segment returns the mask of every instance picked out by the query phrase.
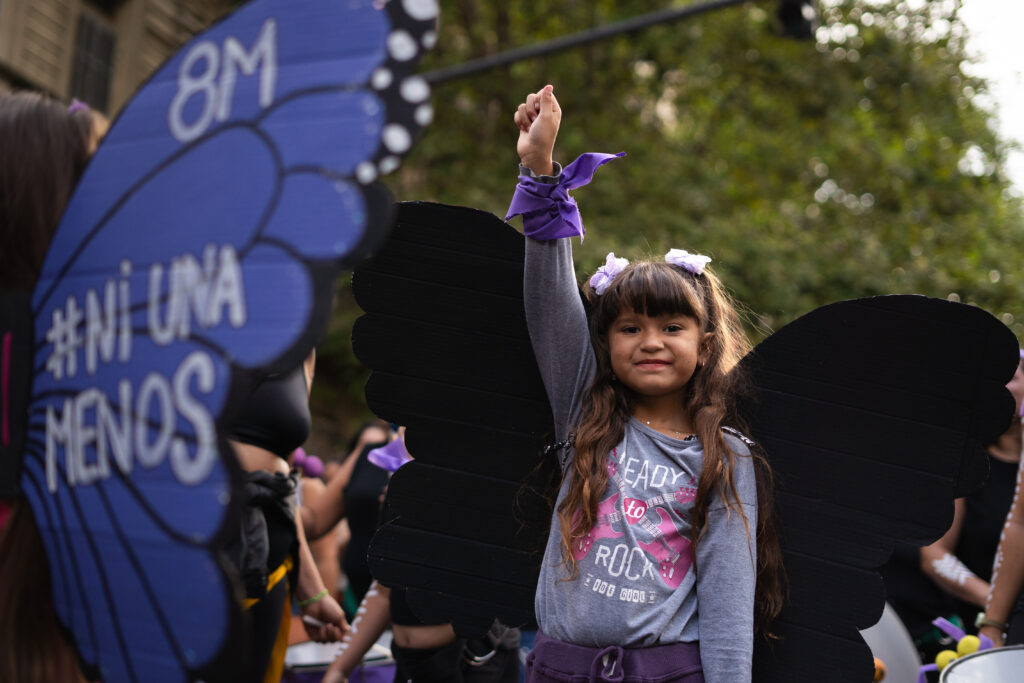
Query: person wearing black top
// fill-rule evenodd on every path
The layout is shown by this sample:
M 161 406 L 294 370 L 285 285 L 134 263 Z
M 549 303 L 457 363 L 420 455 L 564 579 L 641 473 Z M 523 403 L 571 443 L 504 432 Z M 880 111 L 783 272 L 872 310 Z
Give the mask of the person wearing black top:
M 292 595 L 297 598 L 304 614 L 320 622 L 323 626 L 303 625 L 312 639 L 326 642 L 340 640 L 348 626 L 341 608 L 324 586 L 306 542 L 302 523 L 297 523 L 295 509 L 296 477 L 289 474 L 288 456 L 306 440 L 312 426 L 308 405 L 308 391 L 312 377 L 314 358 L 312 353 L 304 364 L 290 373 L 266 377 L 251 393 L 230 431 L 231 444 L 246 475 L 245 486 L 247 501 L 238 535 L 227 544 L 225 552 L 238 571 L 246 592 L 244 605 L 251 625 L 251 649 L 246 670 L 238 679 L 246 681 L 278 681 L 282 674 L 290 622 L 290 603 Z
M 888 600 L 897 612 L 917 645 L 923 661 L 931 661 L 939 651 L 954 645 L 930 623 L 939 616 L 958 621 L 967 630 L 973 630 L 979 610 L 984 609 L 989 592 L 992 566 L 1003 525 L 1012 502 L 1022 446 L 1021 423 L 1015 419 L 1009 429 L 994 443 L 987 447 L 990 473 L 983 487 L 964 498 L 957 499 L 953 523 L 945 535 L 933 544 L 919 549 L 906 544 L 898 545 L 890 562 L 883 570 Z M 1014 377 L 1007 386 L 1015 398 L 1019 416 L 1024 390 L 1024 365 L 1019 365 Z
M 330 666 L 324 678 L 324 683 L 344 683 L 360 663 L 364 655 L 390 624 L 392 628 L 392 650 L 396 668 L 394 680 L 398 682 L 463 683 L 513 683 L 519 680 L 519 663 L 518 659 L 519 631 L 496 622 L 484 638 L 470 640 L 457 637 L 450 624 L 439 620 L 424 621 L 412 611 L 407 602 L 405 589 L 390 588 L 372 580 L 363 597 L 351 630 L 342 643 L 340 654 Z M 390 476 L 389 472 L 373 464 L 368 457 L 373 448 L 368 446 L 361 453 L 352 478 L 365 492 L 365 513 L 370 513 L 371 498 L 374 502 L 374 524 L 370 530 L 363 520 L 352 527 L 352 539 L 346 557 L 352 555 L 356 544 L 357 528 L 365 535 L 366 548 L 378 526 L 391 516 L 383 501 L 383 493 Z M 381 481 L 382 474 L 384 483 L 373 498 L 371 485 Z M 365 551 L 358 556 L 365 568 Z M 404 430 L 400 428 L 399 437 L 403 436 Z
M 1010 511 L 1006 517 L 992 569 L 991 588 L 984 612 L 979 615 L 976 623 L 980 628 L 978 633 L 989 637 L 998 646 L 1003 644 L 1012 645 L 1024 644 L 1024 504 L 1021 499 L 1020 491 L 1024 476 L 1024 460 L 1018 467 L 1015 496 Z M 1024 412 L 1018 399 L 1018 415 Z M 1024 385 L 1024 378 L 1020 378 L 1020 383 Z
M 374 448 L 385 445 L 393 434 L 386 424 L 376 419 L 363 425 L 354 439 L 348 456 L 327 482 L 322 492 L 313 500 L 305 501 L 299 510 L 306 536 L 310 541 L 314 541 L 333 530 L 342 519 L 348 520 L 351 536 L 343 560 L 343 567 L 355 594 L 355 603 L 359 602 L 369 586 L 371 580 L 366 564 L 366 552 L 379 520 L 381 496 L 387 483 L 388 474 L 366 462 L 367 453 Z
M 344 492 L 348 522 L 351 536 L 343 559 L 342 566 L 357 604 L 362 601 L 373 580 L 367 564 L 367 558 L 370 542 L 379 525 L 381 500 L 389 479 L 389 473 L 369 462 L 366 457 L 372 449 L 385 445 L 386 440 L 375 440 L 365 444 L 354 458 L 353 467 Z

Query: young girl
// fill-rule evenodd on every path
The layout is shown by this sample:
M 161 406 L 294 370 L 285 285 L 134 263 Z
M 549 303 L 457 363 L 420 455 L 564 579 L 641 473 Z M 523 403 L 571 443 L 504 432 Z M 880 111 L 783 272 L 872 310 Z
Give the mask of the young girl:
M 562 112 L 549 85 L 518 107 L 520 182 L 508 216 L 523 214 L 527 238 L 524 289 L 530 335 L 553 410 L 564 475 L 541 571 L 535 606 L 541 632 L 526 667 L 528 681 L 568 681 L 572 675 L 590 676 L 590 680 L 749 682 L 756 616 L 761 626 L 777 614 L 781 600 L 779 551 L 769 527 L 770 491 L 767 468 L 735 426 L 739 424 L 735 409 L 743 381 L 733 369 L 747 348 L 736 314 L 716 277 L 706 268 L 709 258 L 673 248 L 663 260 L 630 264 L 612 255 L 588 282 L 589 319 L 579 298 L 569 238 L 584 233 L 568 190 L 586 184 L 597 167 L 615 157 L 608 155 L 585 155 L 562 171 L 551 159 Z

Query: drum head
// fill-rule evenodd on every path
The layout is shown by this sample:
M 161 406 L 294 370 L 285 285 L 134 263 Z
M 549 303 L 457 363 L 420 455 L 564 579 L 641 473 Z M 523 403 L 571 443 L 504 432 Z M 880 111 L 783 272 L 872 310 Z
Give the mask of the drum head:
M 1019 645 L 982 651 L 954 660 L 941 674 L 940 683 L 1018 683 L 1024 675 L 1024 645 Z
M 912 639 L 894 609 L 887 602 L 878 624 L 860 632 L 873 655 L 883 662 L 887 669 L 886 683 L 916 683 L 921 661 Z

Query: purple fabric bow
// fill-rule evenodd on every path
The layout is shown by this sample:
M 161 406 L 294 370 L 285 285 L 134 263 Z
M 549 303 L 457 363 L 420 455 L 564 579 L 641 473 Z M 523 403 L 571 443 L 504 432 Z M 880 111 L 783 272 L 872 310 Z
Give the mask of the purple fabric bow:
M 696 275 L 702 275 L 704 271 L 704 267 L 713 260 L 711 258 L 700 254 L 691 254 L 685 250 L 677 249 L 672 249 L 664 255 L 665 261 L 669 263 L 685 269 Z
M 551 240 L 578 235 L 582 237 L 585 233 L 578 207 L 568 191 L 588 184 L 599 166 L 626 154 L 622 152 L 617 154 L 585 153 L 565 167 L 556 184 L 544 183 L 525 175 L 519 176 L 519 182 L 505 218 L 506 222 L 516 215 L 524 215 L 524 235 L 537 240 Z
M 387 445 L 370 451 L 367 457 L 371 463 L 389 472 L 394 472 L 412 459 L 405 448 L 404 443 L 402 439 L 395 439 Z
M 627 259 L 615 257 L 614 252 L 609 252 L 606 257 L 606 262 L 604 266 L 599 267 L 589 281 L 590 286 L 595 290 L 598 295 L 603 295 L 606 290 L 614 279 L 617 276 L 624 270 L 629 263 Z

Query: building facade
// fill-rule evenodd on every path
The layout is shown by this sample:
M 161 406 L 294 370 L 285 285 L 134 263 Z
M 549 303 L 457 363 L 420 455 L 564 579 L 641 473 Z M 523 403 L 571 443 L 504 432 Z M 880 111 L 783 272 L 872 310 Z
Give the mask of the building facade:
M 239 2 L 224 0 L 0 0 L 0 89 L 30 89 L 43 91 L 67 101 L 76 98 L 107 114 L 114 114 L 147 77 L 191 37 Z

